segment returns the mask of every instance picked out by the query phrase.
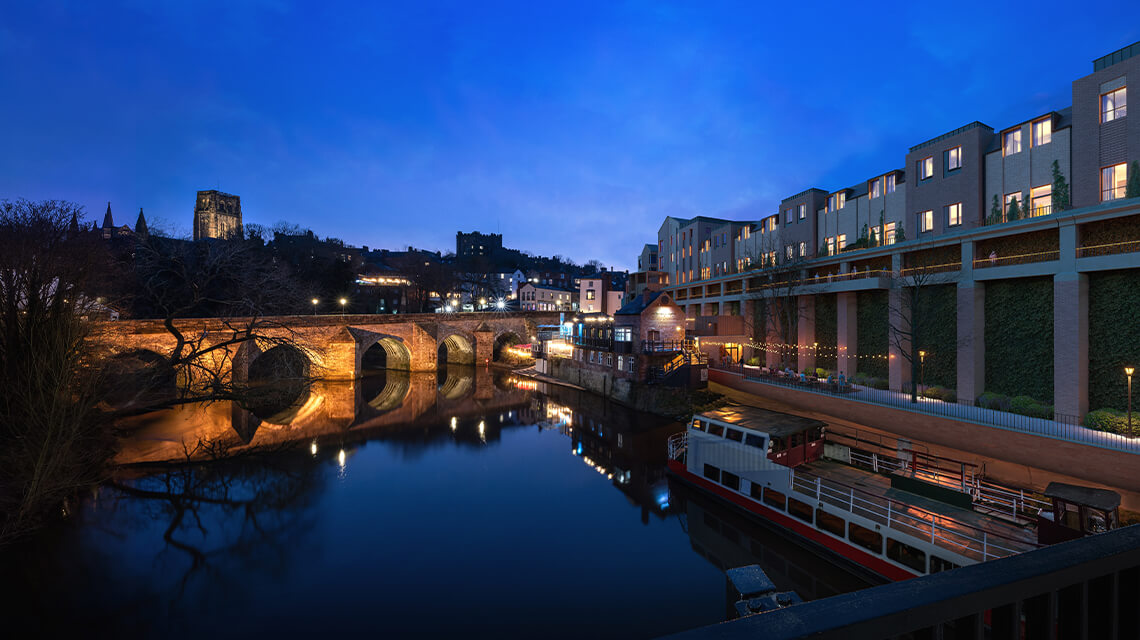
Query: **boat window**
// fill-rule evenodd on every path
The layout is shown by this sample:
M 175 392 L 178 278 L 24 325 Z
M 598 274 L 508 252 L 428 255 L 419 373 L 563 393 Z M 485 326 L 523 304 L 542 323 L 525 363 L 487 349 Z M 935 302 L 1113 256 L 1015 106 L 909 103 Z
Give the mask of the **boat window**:
M 864 527 L 853 522 L 849 524 L 848 537 L 850 541 L 877 554 L 882 554 L 883 537 L 880 533 Z
M 693 420 L 692 427 L 694 430 L 703 431 L 705 430 L 705 423 L 700 420 Z
M 724 426 L 710 423 L 708 427 L 708 431 L 711 435 L 720 436 L 724 436 Z
M 719 468 L 705 463 L 704 468 L 704 477 L 719 483 L 720 479 L 720 472 Z
M 800 446 L 804 443 L 804 437 L 802 433 L 793 433 L 790 439 L 791 441 L 790 446 L 794 448 Z
M 721 484 L 735 491 L 739 491 L 740 483 L 740 477 L 730 472 L 724 471 L 721 475 Z
M 745 444 L 762 449 L 765 447 L 765 442 L 764 437 L 759 435 L 750 433 L 745 435 Z
M 1071 503 L 1063 502 L 1059 502 L 1062 509 L 1060 524 L 1072 529 L 1080 530 L 1079 506 Z
M 776 507 L 782 510 L 785 509 L 786 499 L 785 495 L 769 488 L 764 490 L 763 497 L 763 502 L 769 506 Z
M 840 537 L 844 537 L 845 533 L 845 522 L 842 518 L 824 511 L 821 509 L 816 509 L 816 524 L 819 529 L 833 534 Z
M 750 487 L 750 494 L 752 498 L 758 501 L 762 500 L 762 486 L 753 482 Z
M 887 557 L 920 573 L 924 572 L 926 568 L 926 552 L 901 542 L 888 538 L 886 546 L 887 553 Z
M 740 431 L 732 429 L 728 429 L 726 437 L 730 440 L 737 442 L 742 442 L 743 438 L 743 433 Z
M 808 523 L 812 523 L 812 506 L 794 499 L 789 498 L 788 500 L 787 509 L 788 513 L 793 516 Z
M 1087 515 L 1086 522 L 1086 526 L 1084 530 L 1087 533 L 1101 533 L 1108 530 L 1105 517 L 1103 512 L 1087 506 L 1086 511 Z
M 771 444 L 770 453 L 778 453 L 782 452 L 786 449 L 785 442 L 783 438 L 775 438 L 775 437 L 771 439 Z
M 936 573 L 944 571 L 947 571 L 958 568 L 958 565 L 949 561 L 934 555 L 930 555 L 930 573 Z

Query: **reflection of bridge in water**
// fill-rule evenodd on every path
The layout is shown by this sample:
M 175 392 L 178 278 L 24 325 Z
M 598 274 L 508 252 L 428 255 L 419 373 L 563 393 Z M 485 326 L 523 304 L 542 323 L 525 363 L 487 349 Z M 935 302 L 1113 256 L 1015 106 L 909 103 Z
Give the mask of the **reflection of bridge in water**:
M 194 457 L 201 458 L 223 451 L 228 455 L 255 450 L 268 450 L 303 441 L 317 443 L 328 440 L 339 442 L 362 441 L 397 427 L 401 429 L 451 424 L 453 432 L 466 418 L 517 410 L 530 411 L 529 392 L 509 385 L 508 375 L 492 368 L 449 365 L 431 373 L 384 370 L 374 371 L 359 380 L 317 380 L 288 406 L 275 411 L 259 411 L 260 416 L 232 402 L 191 405 L 130 419 L 122 426 L 138 429 L 116 459 L 124 464 L 185 459 L 187 452 L 201 443 Z M 483 441 L 497 438 L 496 424 L 473 429 L 473 437 Z

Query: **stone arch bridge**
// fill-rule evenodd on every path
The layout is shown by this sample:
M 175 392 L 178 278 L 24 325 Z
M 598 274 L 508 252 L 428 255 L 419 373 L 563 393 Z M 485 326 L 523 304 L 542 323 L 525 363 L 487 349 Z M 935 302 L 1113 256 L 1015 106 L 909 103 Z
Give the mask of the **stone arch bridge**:
M 487 365 L 497 358 L 498 351 L 505 346 L 531 342 L 537 334 L 537 325 L 559 323 L 559 313 L 525 312 L 507 314 L 471 313 L 447 314 L 278 316 L 259 319 L 258 336 L 287 339 L 288 346 L 276 346 L 270 341 L 251 340 L 210 353 L 215 363 L 230 368 L 235 379 L 247 379 L 252 364 L 265 353 L 277 349 L 301 351 L 313 376 L 330 380 L 359 379 L 368 366 L 405 371 L 435 371 L 442 363 Z M 168 355 L 177 342 L 162 320 L 124 320 L 100 323 L 90 338 L 112 357 L 119 354 L 149 352 Z M 201 339 L 205 345 L 218 344 L 233 338 L 235 327 L 242 327 L 249 319 L 178 319 L 174 326 L 188 338 Z

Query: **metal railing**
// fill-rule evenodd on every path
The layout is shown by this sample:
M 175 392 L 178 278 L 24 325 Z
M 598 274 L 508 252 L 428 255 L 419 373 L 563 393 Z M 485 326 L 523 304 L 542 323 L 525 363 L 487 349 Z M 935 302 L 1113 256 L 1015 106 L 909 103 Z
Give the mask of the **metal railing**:
M 791 487 L 793 492 L 815 499 L 820 503 L 863 518 L 882 526 L 919 539 L 927 540 L 934 545 L 979 562 L 1000 558 L 1037 548 L 1037 544 L 981 529 L 973 525 L 902 502 L 869 493 L 853 487 L 797 469 L 791 469 Z
M 718 369 L 740 375 L 747 381 L 772 385 L 849 400 L 879 405 L 912 412 L 945 417 L 1028 434 L 1045 436 L 1076 443 L 1132 453 L 1140 453 L 1140 439 L 1087 428 L 1079 424 L 1077 417 L 1058 413 L 1051 419 L 1039 418 L 963 404 L 951 403 L 919 396 L 917 402 L 911 402 L 910 395 L 896 391 L 873 389 L 864 385 L 829 383 L 809 377 L 805 383 L 796 378 L 761 373 L 760 368 L 747 365 L 719 365 Z
M 680 351 L 684 351 L 686 348 L 687 341 L 683 340 L 649 341 L 642 341 L 642 351 L 647 354 L 658 353 L 667 353 Z
M 1051 250 L 1049 251 L 1037 252 L 1007 256 L 1000 256 L 994 255 L 987 257 L 981 257 L 975 258 L 973 265 L 975 269 L 1022 264 L 1026 264 L 1042 262 L 1055 261 L 1060 259 L 1060 250 Z
M 580 336 L 575 336 L 571 338 L 571 343 L 578 346 L 607 351 L 612 349 L 613 338 Z
M 1078 247 L 1076 254 L 1078 258 L 1120 254 L 1125 253 L 1140 252 L 1140 240 L 1134 240 L 1132 241 L 1127 241 Z
M 906 277 L 914 274 L 933 273 L 939 273 L 957 271 L 961 270 L 961 262 L 948 263 L 935 265 L 927 265 L 904 268 L 899 271 L 900 276 Z

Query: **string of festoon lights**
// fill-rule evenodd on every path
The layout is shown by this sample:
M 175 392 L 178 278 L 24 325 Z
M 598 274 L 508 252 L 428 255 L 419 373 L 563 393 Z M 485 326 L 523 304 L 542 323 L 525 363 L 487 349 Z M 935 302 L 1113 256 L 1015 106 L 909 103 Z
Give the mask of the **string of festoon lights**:
M 813 353 L 817 355 L 832 355 L 867 360 L 889 360 L 892 355 L 888 354 L 848 354 L 847 346 L 838 346 L 820 345 L 815 343 L 809 344 L 765 342 L 758 342 L 750 339 L 745 341 L 708 339 L 702 337 L 699 341 L 703 344 L 720 345 L 747 346 L 753 349 L 767 353 L 784 354 Z

